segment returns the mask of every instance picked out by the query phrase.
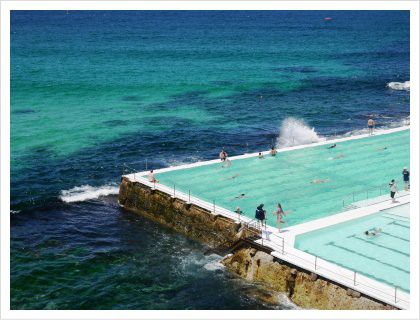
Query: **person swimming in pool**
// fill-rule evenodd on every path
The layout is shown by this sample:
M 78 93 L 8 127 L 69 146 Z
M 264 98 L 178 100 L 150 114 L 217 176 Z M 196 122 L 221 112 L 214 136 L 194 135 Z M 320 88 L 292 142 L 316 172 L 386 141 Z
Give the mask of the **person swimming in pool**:
M 334 144 L 326 148 L 328 149 L 332 149 L 336 147 L 337 146 L 334 142 Z
M 330 181 L 330 179 L 315 179 L 311 181 L 312 184 L 316 184 L 325 183 Z
M 232 199 L 231 200 L 231 201 L 239 199 L 242 199 L 246 197 L 244 193 L 242 193 Z
M 260 152 L 259 151 L 258 158 L 260 159 L 264 159 L 264 155 Z
M 346 156 L 343 154 L 338 154 L 337 156 L 333 157 L 334 160 L 343 158 Z
M 375 150 L 378 151 L 382 151 L 387 150 L 387 149 L 386 145 L 385 147 L 377 149 Z
M 382 232 L 382 229 L 380 228 L 375 227 L 375 228 L 368 230 L 367 230 L 363 233 L 368 237 L 374 237 L 378 235 Z
M 232 180 L 239 176 L 239 174 L 236 174 L 232 176 L 228 178 L 226 179 L 228 180 Z

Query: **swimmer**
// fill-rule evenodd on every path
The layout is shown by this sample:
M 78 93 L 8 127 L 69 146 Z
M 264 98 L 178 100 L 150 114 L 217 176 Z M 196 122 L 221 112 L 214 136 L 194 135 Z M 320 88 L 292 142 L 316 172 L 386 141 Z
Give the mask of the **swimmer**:
M 228 178 L 224 179 L 222 179 L 222 181 L 225 180 L 232 180 L 237 178 L 238 176 L 239 178 L 239 174 L 234 174 L 234 175 Z
M 259 151 L 258 158 L 260 159 L 264 159 L 264 155 L 260 152 Z
M 382 229 L 380 228 L 373 228 L 375 229 L 371 229 L 364 232 L 365 235 L 369 237 L 373 237 L 379 235 L 382 231 Z
M 345 157 L 345 155 L 343 154 L 339 154 L 336 156 L 332 158 L 335 159 L 340 159 Z
M 314 179 L 316 180 L 312 180 L 311 183 L 316 184 L 325 183 L 330 181 L 330 179 Z
M 245 194 L 243 193 L 241 193 L 241 194 L 230 200 L 232 201 L 237 199 L 241 199 L 245 198 Z
M 383 148 L 376 149 L 376 151 L 382 151 L 387 150 L 387 147 L 383 147 Z
M 275 146 L 272 146 L 270 152 L 271 156 L 276 156 L 277 152 L 277 150 L 273 147 Z
M 148 175 L 148 180 L 153 183 L 158 183 L 158 180 L 154 177 L 154 173 L 153 170 L 150 170 L 149 174 Z
M 240 209 L 239 205 L 237 208 L 236 206 L 235 212 L 239 215 L 240 215 L 244 212 Z
M 327 149 L 331 149 L 336 147 L 336 146 L 335 142 L 334 144 L 328 147 L 327 148 Z

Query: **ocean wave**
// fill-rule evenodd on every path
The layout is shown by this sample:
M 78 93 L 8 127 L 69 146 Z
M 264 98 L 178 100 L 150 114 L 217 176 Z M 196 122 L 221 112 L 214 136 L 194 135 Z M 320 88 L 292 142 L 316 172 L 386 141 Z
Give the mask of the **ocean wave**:
M 93 187 L 89 185 L 84 185 L 67 190 L 62 190 L 60 193 L 59 199 L 67 203 L 80 202 L 92 199 L 96 199 L 100 197 L 109 195 L 118 194 L 119 190 L 118 186 L 112 184 L 110 185 L 105 185 L 97 187 Z
M 387 87 L 394 90 L 401 90 L 410 91 L 410 81 L 407 81 L 403 82 L 391 82 L 387 84 Z
M 276 144 L 277 148 L 282 148 L 307 144 L 319 142 L 325 140 L 325 138 L 318 135 L 314 128 L 311 128 L 302 120 L 291 117 L 289 117 L 283 120 L 280 128 L 280 132 Z

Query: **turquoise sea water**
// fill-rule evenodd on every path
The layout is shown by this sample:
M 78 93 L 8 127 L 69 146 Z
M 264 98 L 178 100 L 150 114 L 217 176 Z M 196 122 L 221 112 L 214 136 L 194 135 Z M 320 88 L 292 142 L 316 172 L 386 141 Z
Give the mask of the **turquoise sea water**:
M 283 120 L 289 117 L 301 119 L 321 135 L 331 136 L 365 128 L 368 117 L 374 117 L 379 128 L 397 125 L 409 115 L 409 92 L 389 89 L 386 83 L 409 81 L 409 11 L 112 11 L 12 11 L 11 19 L 11 309 L 105 309 L 252 309 L 269 307 L 244 293 L 244 283 L 231 278 L 224 270 L 204 267 L 215 260 L 204 255 L 205 248 L 131 214 L 118 207 L 115 197 L 124 163 L 139 171 L 144 170 L 146 161 L 153 168 L 216 158 L 223 145 L 233 155 L 265 150 L 276 140 Z M 186 261 L 200 261 L 184 268 Z M 334 18 L 329 22 L 323 21 L 326 16 Z M 288 308 L 288 304 L 281 303 L 279 308 Z
M 318 230 L 297 236 L 295 246 L 300 249 L 374 279 L 392 286 L 396 286 L 406 291 L 410 291 L 410 219 L 393 213 L 397 208 L 392 208 L 373 215 Z M 377 237 L 365 237 L 364 231 L 380 227 L 382 231 Z M 404 207 L 397 210 L 409 211 L 409 205 L 404 205 Z
M 262 159 L 255 157 L 231 161 L 233 165 L 224 168 L 221 163 L 165 172 L 155 175 L 159 182 L 170 187 L 175 186 L 177 190 L 196 196 L 209 202 L 233 211 L 239 206 L 246 216 L 254 219 L 256 207 L 262 202 L 265 206 L 268 225 L 276 226 L 276 217 L 272 213 L 280 201 L 284 210 L 290 212 L 284 220 L 289 226 L 327 216 L 338 212 L 343 209 L 342 201 L 354 192 L 358 196 L 366 197 L 365 189 L 371 189 L 370 198 L 379 196 L 379 186 L 382 186 L 382 193 L 388 193 L 387 183 L 392 179 L 400 180 L 402 168 L 409 166 L 409 129 L 399 132 L 337 143 L 335 148 L 327 149 L 330 145 L 325 145 L 278 153 L 276 157 L 266 156 Z M 321 179 L 324 183 L 311 183 Z M 242 198 L 236 198 L 242 194 L 246 195 Z M 400 188 L 404 187 L 400 182 Z

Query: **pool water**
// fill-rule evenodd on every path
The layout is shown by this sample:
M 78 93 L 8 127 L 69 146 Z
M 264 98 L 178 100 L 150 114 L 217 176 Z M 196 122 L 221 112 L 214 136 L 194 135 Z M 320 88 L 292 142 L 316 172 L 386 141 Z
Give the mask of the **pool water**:
M 403 290 L 409 292 L 410 258 L 409 245 L 410 221 L 408 216 L 409 210 L 409 203 L 368 216 L 300 235 L 296 237 L 295 247 L 334 263 L 342 266 L 379 281 L 393 286 L 397 286 Z M 367 237 L 363 232 L 373 228 L 381 228 L 382 232 L 374 237 Z
M 283 208 L 288 214 L 285 220 L 289 226 L 334 214 L 342 210 L 343 199 L 353 192 L 361 192 L 369 188 L 387 184 L 392 179 L 401 179 L 402 168 L 409 165 L 409 129 L 396 132 L 337 143 L 337 147 L 329 150 L 326 145 L 310 147 L 278 153 L 276 157 L 268 156 L 261 160 L 256 157 L 234 160 L 231 167 L 223 168 L 221 163 L 200 166 L 192 168 L 175 170 L 156 174 L 156 178 L 162 183 L 172 188 L 175 184 L 176 189 L 186 193 L 190 190 L 192 195 L 230 210 L 239 206 L 246 216 L 254 218 L 256 207 L 263 202 L 267 211 L 267 224 L 275 226 L 277 221 L 272 213 L 277 202 L 281 203 Z M 326 181 L 322 183 L 310 183 L 316 179 Z M 378 197 L 377 193 L 371 192 L 368 197 Z M 241 194 L 245 194 L 244 198 L 236 198 Z M 401 182 L 398 187 L 403 188 Z M 386 147 L 385 151 L 380 149 Z

